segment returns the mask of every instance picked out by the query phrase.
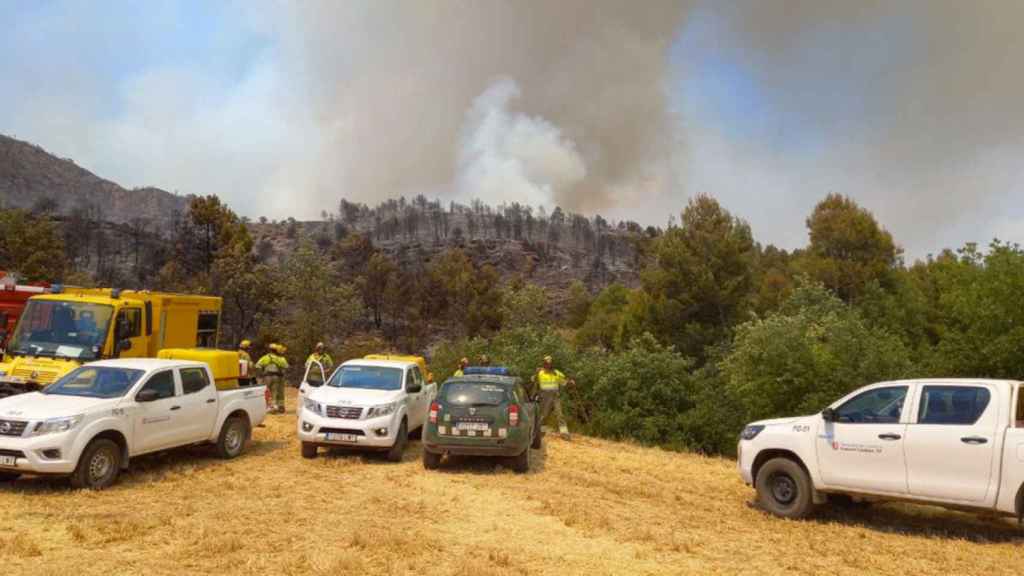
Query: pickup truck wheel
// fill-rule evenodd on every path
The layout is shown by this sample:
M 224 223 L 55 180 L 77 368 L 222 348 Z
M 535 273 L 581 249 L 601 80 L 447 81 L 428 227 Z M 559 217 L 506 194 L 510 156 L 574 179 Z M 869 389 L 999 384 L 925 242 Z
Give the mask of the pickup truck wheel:
M 511 467 L 517 473 L 525 473 L 529 471 L 530 465 L 530 448 L 526 448 L 521 454 L 512 458 Z
M 301 456 L 306 459 L 315 459 L 318 454 L 318 447 L 316 444 L 308 442 L 301 442 Z
M 422 455 L 423 465 L 426 470 L 435 470 L 439 468 L 441 463 L 442 455 L 438 454 L 432 453 L 424 449 Z
M 0 472 L 0 482 L 12 482 L 20 478 L 21 474 L 13 472 L 9 472 L 3 471 L 5 472 Z
M 785 458 L 775 458 L 765 463 L 758 472 L 756 487 L 759 503 L 762 508 L 777 516 L 794 519 L 806 517 L 813 510 L 812 487 L 810 479 L 801 466 L 792 460 Z
M 71 477 L 71 483 L 74 488 L 81 489 L 102 490 L 112 485 L 120 474 L 122 449 L 112 440 L 105 438 L 92 440 L 83 452 Z
M 228 459 L 232 459 L 238 456 L 242 453 L 249 438 L 250 432 L 248 422 L 242 418 L 236 417 L 232 417 L 225 422 L 221 430 L 216 446 L 218 454 L 221 458 Z
M 387 451 L 387 460 L 391 462 L 400 462 L 402 458 L 408 439 L 408 433 L 406 421 L 403 420 L 398 431 L 394 445 Z

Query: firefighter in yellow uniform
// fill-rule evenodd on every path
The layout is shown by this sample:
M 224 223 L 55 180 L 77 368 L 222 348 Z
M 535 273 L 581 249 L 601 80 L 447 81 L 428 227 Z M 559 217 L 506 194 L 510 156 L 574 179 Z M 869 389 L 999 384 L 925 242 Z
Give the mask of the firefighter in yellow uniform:
M 262 372 L 265 384 L 271 392 L 273 401 L 272 411 L 280 414 L 285 412 L 284 373 L 290 367 L 283 355 L 285 348 L 278 344 L 272 344 L 268 347 L 270 351 L 259 360 L 256 365 Z
M 253 362 L 250 354 L 251 344 L 250 340 L 246 339 L 240 342 L 238 349 L 240 364 L 240 372 L 241 376 L 239 379 L 240 386 L 246 387 L 251 385 L 253 376 L 254 368 Z
M 550 414 L 554 410 L 561 436 L 565 439 L 569 440 L 569 431 L 563 413 L 560 400 L 560 394 L 561 388 L 574 382 L 560 371 L 553 368 L 553 360 L 551 356 L 545 356 L 543 366 L 534 377 L 534 382 L 539 386 L 541 401 L 541 421 L 543 422 Z
M 469 366 L 469 362 L 468 358 L 464 357 L 459 361 L 459 367 L 452 376 L 455 377 L 459 377 L 464 376 L 464 370 Z
M 330 375 L 334 365 L 333 360 L 329 354 L 325 352 L 325 346 L 323 342 L 318 342 L 314 351 L 307 359 L 305 365 L 307 372 L 307 381 L 313 386 L 319 386 L 323 384 L 325 379 Z

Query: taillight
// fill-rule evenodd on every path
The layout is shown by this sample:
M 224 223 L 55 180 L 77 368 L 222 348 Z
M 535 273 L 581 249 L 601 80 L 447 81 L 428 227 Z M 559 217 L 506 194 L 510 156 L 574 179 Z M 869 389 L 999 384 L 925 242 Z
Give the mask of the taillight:
M 513 404 L 508 407 L 508 417 L 510 426 L 517 426 L 519 422 L 519 405 Z
M 431 406 L 430 404 L 429 419 L 430 423 L 436 424 L 438 419 L 438 414 L 440 407 L 437 402 L 432 402 Z

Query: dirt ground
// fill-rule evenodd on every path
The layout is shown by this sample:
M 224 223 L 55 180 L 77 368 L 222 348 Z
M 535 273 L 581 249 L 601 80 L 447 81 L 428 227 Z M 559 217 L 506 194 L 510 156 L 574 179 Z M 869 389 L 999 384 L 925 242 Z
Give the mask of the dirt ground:
M 579 437 L 568 443 L 552 438 L 534 458 L 534 470 L 524 476 L 480 459 L 455 462 L 434 473 L 421 468 L 419 442 L 412 442 L 402 464 L 389 464 L 380 457 L 333 453 L 309 462 L 300 458 L 294 432 L 295 416 L 291 410 L 285 416 L 270 416 L 247 453 L 234 461 L 220 461 L 202 447 L 136 459 L 116 487 L 104 492 L 72 491 L 65 480 L 29 479 L 0 487 L 0 570 L 8 574 L 56 575 L 117 574 L 403 574 L 485 576 L 511 575 L 736 574 L 1018 574 L 1024 559 L 1024 531 L 1010 522 L 916 506 L 887 505 L 851 512 L 824 509 L 814 520 L 796 522 L 773 519 L 747 505 L 753 493 L 739 481 L 734 462 Z

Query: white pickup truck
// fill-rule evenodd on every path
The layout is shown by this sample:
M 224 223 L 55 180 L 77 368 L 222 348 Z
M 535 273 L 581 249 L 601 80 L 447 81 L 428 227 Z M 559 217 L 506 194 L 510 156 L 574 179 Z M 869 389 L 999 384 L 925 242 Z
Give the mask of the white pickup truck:
M 426 420 L 430 404 L 436 393 L 437 384 L 427 382 L 418 363 L 410 361 L 358 359 L 343 363 L 322 386 L 310 386 L 308 373 L 299 390 L 302 401 L 299 411 L 297 424 L 302 457 L 315 458 L 320 446 L 386 451 L 389 461 L 400 461 L 406 445 L 409 432 L 422 428 Z
M 1019 381 L 943 379 L 885 382 L 864 387 L 844 397 L 818 415 L 770 420 L 748 424 L 741 434 L 738 451 L 738 469 L 745 483 L 755 486 L 760 507 L 776 515 L 793 518 L 805 516 L 831 496 L 854 501 L 900 500 L 1024 517 L 1024 402 Z
M 208 364 L 190 361 L 147 359 L 123 359 L 96 362 L 79 367 L 44 390 L 0 399 L 0 480 L 12 481 L 24 474 L 69 476 L 75 488 L 103 489 L 114 483 L 122 469 L 126 469 L 131 457 L 186 445 L 213 444 L 221 458 L 234 458 L 243 452 L 250 438 L 252 427 L 262 423 L 266 410 L 263 386 L 224 391 L 217 390 Z

